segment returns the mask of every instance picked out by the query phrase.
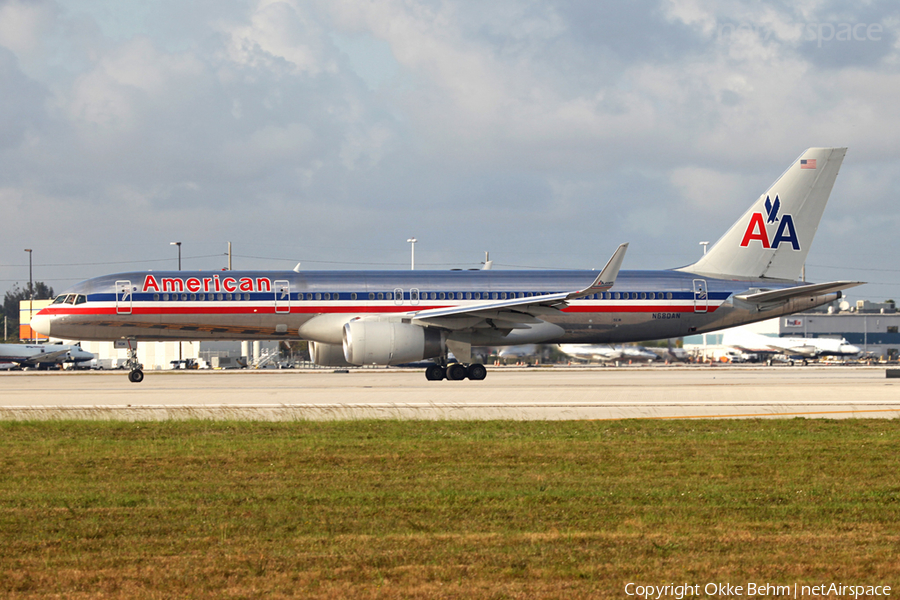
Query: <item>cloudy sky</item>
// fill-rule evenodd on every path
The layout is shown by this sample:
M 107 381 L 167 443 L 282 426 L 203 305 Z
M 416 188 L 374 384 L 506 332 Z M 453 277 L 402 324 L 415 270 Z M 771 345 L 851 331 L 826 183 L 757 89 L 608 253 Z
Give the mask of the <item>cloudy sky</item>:
M 174 241 L 182 241 L 184 269 L 222 268 L 228 240 L 234 245 L 235 268 L 280 269 L 408 268 L 411 236 L 415 236 L 417 268 L 477 267 L 488 250 L 497 268 L 592 268 L 601 266 L 620 242 L 631 242 L 625 268 L 669 268 L 691 263 L 702 253 L 699 241 L 715 241 L 803 150 L 814 145 L 850 147 L 808 260 L 808 280 L 861 279 L 872 283 L 850 292 L 850 300 L 900 298 L 900 37 L 900 5 L 894 0 L 851 3 L 832 0 L 753 1 L 719 0 L 551 1 L 377 0 L 155 0 L 0 0 L 0 292 L 28 279 L 26 247 L 34 250 L 34 277 L 60 290 L 87 277 L 128 270 L 176 268 Z

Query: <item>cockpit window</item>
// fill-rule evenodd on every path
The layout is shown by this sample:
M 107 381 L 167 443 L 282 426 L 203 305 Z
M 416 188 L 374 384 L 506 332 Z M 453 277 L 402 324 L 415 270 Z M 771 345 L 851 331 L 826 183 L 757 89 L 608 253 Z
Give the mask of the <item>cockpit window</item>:
M 82 295 L 70 294 L 63 294 L 55 298 L 52 304 L 80 304 L 86 302 L 86 296 Z

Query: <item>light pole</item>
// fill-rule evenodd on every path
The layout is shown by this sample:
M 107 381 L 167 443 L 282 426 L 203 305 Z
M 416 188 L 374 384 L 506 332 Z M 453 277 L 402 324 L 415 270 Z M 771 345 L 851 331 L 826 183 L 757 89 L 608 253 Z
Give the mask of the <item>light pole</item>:
M 179 241 L 177 242 L 171 242 L 170 245 L 174 245 L 177 246 L 178 252 L 178 270 L 181 271 L 181 242 Z
M 411 270 L 414 270 L 415 260 L 415 255 L 414 250 L 417 239 L 413 237 L 408 239 L 407 242 L 411 244 Z
M 31 327 L 31 321 L 33 317 L 33 303 L 34 295 L 32 263 L 32 248 L 23 250 L 29 254 L 29 294 L 30 298 L 29 309 L 29 329 L 32 333 L 32 341 L 36 343 L 36 337 L 33 330 Z
M 169 244 L 177 246 L 178 254 L 178 271 L 181 271 L 181 241 L 173 242 Z M 182 358 L 182 345 L 181 341 L 178 342 L 179 358 L 179 369 L 183 365 L 181 364 Z

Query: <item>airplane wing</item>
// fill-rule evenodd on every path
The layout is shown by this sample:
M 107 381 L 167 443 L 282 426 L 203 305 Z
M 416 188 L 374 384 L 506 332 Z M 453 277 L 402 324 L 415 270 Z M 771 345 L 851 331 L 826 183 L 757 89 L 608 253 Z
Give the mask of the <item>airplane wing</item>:
M 53 352 L 48 352 L 32 355 L 16 361 L 18 363 L 22 365 L 27 365 L 43 363 L 52 363 L 59 362 L 58 359 L 69 354 L 70 348 Z
M 502 329 L 529 329 L 531 324 L 542 323 L 538 316 L 556 313 L 567 306 L 569 301 L 583 298 L 612 288 L 625 256 L 628 244 L 624 243 L 619 246 L 593 283 L 584 289 L 522 298 L 486 302 L 470 305 L 425 310 L 412 313 L 413 321 L 421 325 L 441 327 L 449 329 L 463 329 L 475 327 L 482 323 Z

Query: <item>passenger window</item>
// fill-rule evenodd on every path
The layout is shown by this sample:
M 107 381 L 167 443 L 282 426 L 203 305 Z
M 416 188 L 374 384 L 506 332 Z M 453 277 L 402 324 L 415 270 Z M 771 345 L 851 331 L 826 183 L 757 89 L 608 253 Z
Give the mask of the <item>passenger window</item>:
M 620 294 L 621 293 L 617 292 L 613 294 L 614 298 L 614 299 L 619 300 L 620 298 Z
M 384 300 L 384 294 L 383 292 L 379 292 L 378 294 L 377 292 L 377 299 L 380 300 Z
M 222 293 L 218 293 L 217 296 L 217 300 L 221 301 L 224 299 L 224 295 Z
M 357 292 L 356 294 L 355 292 L 350 294 L 350 299 L 355 301 L 355 300 L 359 299 L 357 297 Z
M 375 295 L 373 292 L 369 292 L 368 294 L 368 298 L 369 300 L 373 300 L 375 299 Z
M 331 294 L 329 293 L 324 293 L 323 295 L 323 299 L 326 300 L 330 300 L 331 298 Z
M 445 300 L 446 298 L 446 293 L 444 292 L 440 292 L 439 295 L 439 299 L 441 300 Z
M 672 292 L 668 292 L 666 295 L 666 298 L 671 300 L 672 298 L 673 300 L 673 294 Z
M 199 294 L 198 298 L 200 299 L 198 300 L 204 301 L 206 299 L 206 295 L 204 294 Z
M 647 295 L 645 292 L 641 292 L 640 295 L 640 299 L 644 300 L 647 299 Z
M 190 299 L 191 301 L 195 301 L 196 299 L 196 294 L 192 293 L 191 295 L 190 293 Z
M 155 302 L 156 301 L 159 301 L 159 294 L 154 294 L 153 298 Z

